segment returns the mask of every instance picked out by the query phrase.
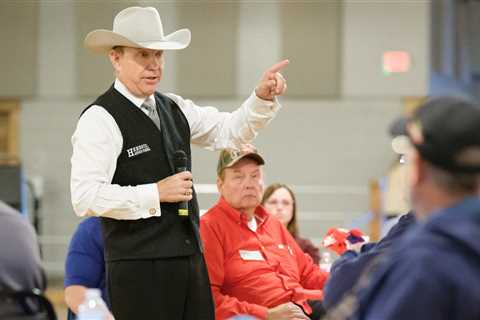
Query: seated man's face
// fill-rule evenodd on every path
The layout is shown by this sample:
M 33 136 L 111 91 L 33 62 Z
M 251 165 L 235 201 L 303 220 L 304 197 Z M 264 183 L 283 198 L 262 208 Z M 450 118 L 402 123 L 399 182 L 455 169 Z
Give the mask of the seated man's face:
M 264 187 L 262 167 L 255 161 L 248 158 L 244 158 L 234 165 L 234 166 L 224 169 L 222 176 L 217 179 L 217 186 L 220 193 L 229 205 L 242 212 L 256 208 L 260 204 Z

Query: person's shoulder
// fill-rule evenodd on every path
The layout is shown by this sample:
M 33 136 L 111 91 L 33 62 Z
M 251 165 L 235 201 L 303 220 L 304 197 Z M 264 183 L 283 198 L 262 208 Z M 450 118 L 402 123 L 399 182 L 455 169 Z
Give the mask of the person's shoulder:
M 101 227 L 101 218 L 97 217 L 89 217 L 84 219 L 78 224 L 70 242 L 69 249 L 70 251 L 91 252 L 96 248 L 103 252 L 103 237 Z
M 281 221 L 272 216 L 273 215 L 268 214 L 265 219 L 265 223 L 267 224 L 269 228 L 274 228 L 280 232 L 287 234 L 291 234 L 290 233 L 286 227 L 285 227 Z
M 10 226 L 17 226 L 17 228 L 27 229 L 33 232 L 33 228 L 26 217 L 24 216 L 18 211 L 4 202 L 0 200 L 0 219 L 2 219 L 1 225 L 5 225 L 7 224 Z
M 410 301 L 415 302 L 415 296 L 425 294 L 431 295 L 429 299 L 437 300 L 438 299 L 443 299 L 442 296 L 450 294 L 449 290 L 456 287 L 458 275 L 451 271 L 453 265 L 449 260 L 449 255 L 441 252 L 430 250 L 424 246 L 420 246 L 417 248 L 413 248 L 396 257 L 391 257 L 390 266 L 386 274 L 387 285 L 384 289 L 387 291 L 396 291 L 401 292 L 406 291 L 410 291 L 413 296 L 410 295 Z
M 217 224 L 221 217 L 222 213 L 222 212 L 218 206 L 216 205 L 215 205 L 212 207 L 201 216 L 201 223 L 207 224 L 209 225 L 213 225 Z
M 294 238 L 299 245 L 304 251 L 307 249 L 312 249 L 318 251 L 319 251 L 318 247 L 316 247 L 310 239 L 304 238 L 298 236 Z
M 184 105 L 186 98 L 185 100 L 182 96 L 169 92 L 164 93 L 156 92 L 156 96 L 161 99 L 166 100 L 170 100 L 176 103 L 176 104 L 181 107 Z
M 412 247 L 410 251 L 427 253 L 433 250 L 445 249 L 453 243 L 451 239 L 445 234 L 434 228 L 427 223 L 416 225 L 411 232 L 406 235 L 405 239 L 405 243 Z
M 413 230 L 417 230 L 420 226 L 416 222 L 415 216 L 411 212 L 402 216 L 399 220 L 390 230 L 386 236 L 370 249 L 374 251 L 378 251 L 389 250 L 390 247 L 395 246 L 402 240 L 408 238 L 405 236 L 414 234 Z
M 393 250 L 392 254 L 392 258 L 396 260 L 399 266 L 402 265 L 413 273 L 419 273 L 424 274 L 424 271 L 428 270 L 432 276 L 436 273 L 448 274 L 450 269 L 448 261 L 451 253 L 445 246 L 446 243 L 440 238 L 426 231 L 422 228 L 418 228 L 400 245 Z
M 103 133 L 111 131 L 117 125 L 114 118 L 110 112 L 101 105 L 91 105 L 82 112 L 78 121 L 76 130 L 79 131 L 89 137 L 91 136 L 91 132 L 101 132 Z M 95 138 L 102 138 L 109 136 L 104 134 L 99 136 Z
M 92 113 L 91 109 L 95 109 L 98 108 L 102 109 L 106 111 L 102 105 L 105 101 L 105 99 L 112 95 L 115 92 L 120 93 L 114 89 L 112 85 L 111 87 L 101 94 L 87 105 L 81 112 L 80 114 L 81 118 L 86 112 Z
M 85 218 L 79 223 L 79 227 L 85 228 L 89 228 L 95 226 L 100 226 L 101 224 L 101 219 L 100 217 L 92 216 L 90 217 Z
M 83 110 L 81 114 L 80 119 L 84 121 L 87 120 L 98 119 L 96 120 L 106 119 L 110 119 L 111 115 L 104 106 L 97 104 L 92 104 Z
M 4 202 L 0 200 L 0 217 L 10 218 L 12 219 L 16 219 L 17 215 L 19 217 L 21 217 L 21 216 L 20 212 L 15 209 Z
M 464 270 L 471 269 L 472 265 L 480 266 L 480 251 L 478 251 L 477 239 L 475 236 L 469 240 L 464 231 L 460 231 L 464 237 L 456 236 L 450 230 L 454 228 L 447 225 L 442 225 L 442 228 L 438 228 L 433 224 L 427 223 L 414 230 L 403 248 L 406 249 L 404 255 L 409 258 L 411 262 L 421 261 L 428 270 L 443 270 L 444 274 L 449 274 L 451 270 L 455 270 L 460 273 Z
M 264 209 L 265 208 L 259 207 L 263 209 L 262 214 L 266 223 L 267 223 L 271 226 L 280 227 L 280 229 L 282 225 L 287 231 L 286 227 L 284 227 L 283 223 L 275 217 L 270 213 Z
M 88 231 L 86 230 L 91 230 L 94 228 L 100 228 L 101 226 L 101 218 L 97 217 L 88 217 L 81 220 L 78 225 L 77 230 Z
M 101 218 L 97 217 L 88 217 L 84 219 L 79 223 L 75 232 L 75 235 L 78 236 L 92 238 L 96 238 L 97 235 L 101 236 Z

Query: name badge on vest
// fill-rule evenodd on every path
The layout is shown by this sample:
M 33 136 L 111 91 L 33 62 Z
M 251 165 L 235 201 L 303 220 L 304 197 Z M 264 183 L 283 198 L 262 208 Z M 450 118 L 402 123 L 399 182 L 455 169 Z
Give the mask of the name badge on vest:
M 150 146 L 149 148 L 148 144 L 144 144 L 130 148 L 126 150 L 128 157 L 129 158 L 151 151 Z
M 264 261 L 264 259 L 260 251 L 259 251 L 240 250 L 239 249 L 240 258 L 241 256 L 242 260 L 249 261 Z

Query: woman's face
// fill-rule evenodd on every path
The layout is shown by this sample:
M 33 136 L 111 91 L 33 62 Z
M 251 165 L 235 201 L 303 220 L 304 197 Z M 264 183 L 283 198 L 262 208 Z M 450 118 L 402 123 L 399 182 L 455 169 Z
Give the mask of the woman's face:
M 288 190 L 284 188 L 280 188 L 273 192 L 273 193 L 266 201 L 264 205 L 267 211 L 277 218 L 279 220 L 280 220 L 286 227 L 291 220 L 293 216 L 293 200 Z

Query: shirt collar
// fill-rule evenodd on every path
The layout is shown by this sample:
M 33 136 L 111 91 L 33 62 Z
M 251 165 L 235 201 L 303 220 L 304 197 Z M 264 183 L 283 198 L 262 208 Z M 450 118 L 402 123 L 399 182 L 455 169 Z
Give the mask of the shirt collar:
M 140 108 L 145 101 L 146 100 L 150 98 L 153 102 L 154 107 L 156 105 L 155 100 L 155 98 L 153 94 L 146 98 L 141 98 L 137 97 L 131 93 L 125 85 L 117 78 L 114 83 L 114 87 L 118 92 L 124 96 L 131 102 L 136 106 Z
M 222 196 L 219 200 L 218 205 L 227 216 L 231 219 L 238 223 L 247 225 L 248 223 L 246 214 L 230 206 Z M 265 209 L 260 205 L 255 208 L 255 217 L 258 221 L 258 225 L 257 229 L 261 227 L 265 223 L 269 217 L 269 215 Z

